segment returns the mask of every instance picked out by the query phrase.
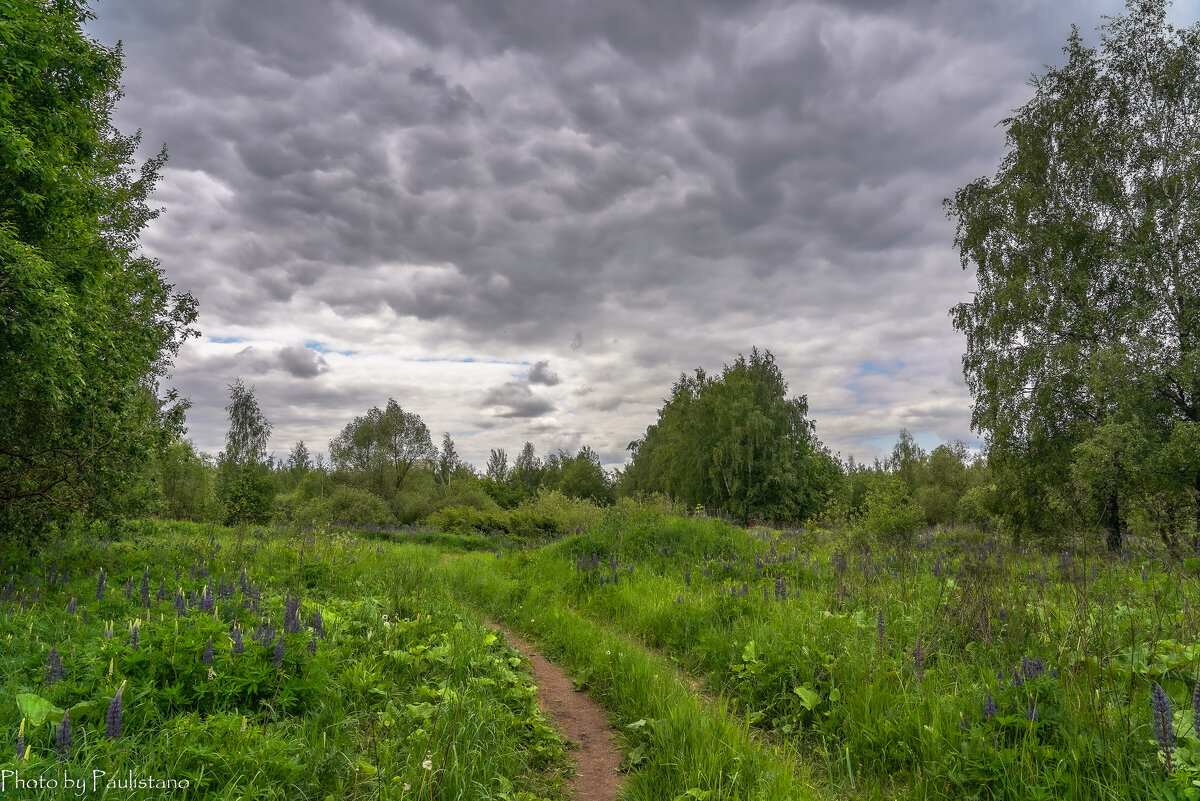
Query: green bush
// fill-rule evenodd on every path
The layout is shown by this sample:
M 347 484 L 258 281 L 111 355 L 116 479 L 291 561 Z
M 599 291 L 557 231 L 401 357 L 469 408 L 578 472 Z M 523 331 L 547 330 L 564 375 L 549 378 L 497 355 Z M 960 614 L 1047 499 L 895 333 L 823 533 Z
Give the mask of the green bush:
M 996 530 L 996 487 L 992 485 L 981 485 L 970 488 L 959 500 L 955 509 L 955 519 L 959 522 L 971 525 L 986 531 Z
M 243 465 L 224 463 L 218 468 L 217 495 L 220 503 L 222 524 L 235 525 L 240 523 L 265 524 L 271 520 L 274 510 L 274 499 L 275 489 L 268 469 L 265 465 L 254 463 Z
M 911 540 L 926 523 L 925 511 L 912 499 L 904 482 L 893 475 L 883 475 L 866 491 L 865 512 L 859 523 L 865 534 L 893 543 Z

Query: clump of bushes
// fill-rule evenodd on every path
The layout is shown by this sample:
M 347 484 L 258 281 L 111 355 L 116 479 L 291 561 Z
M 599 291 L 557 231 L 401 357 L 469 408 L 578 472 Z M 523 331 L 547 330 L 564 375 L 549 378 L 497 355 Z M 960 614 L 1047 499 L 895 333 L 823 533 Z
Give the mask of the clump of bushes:
M 588 500 L 568 497 L 557 491 L 543 490 L 514 509 L 506 510 L 498 508 L 484 509 L 463 505 L 445 506 L 424 517 L 422 523 L 450 533 L 496 535 L 523 541 L 555 538 L 592 525 L 603 519 L 605 513 L 603 508 Z

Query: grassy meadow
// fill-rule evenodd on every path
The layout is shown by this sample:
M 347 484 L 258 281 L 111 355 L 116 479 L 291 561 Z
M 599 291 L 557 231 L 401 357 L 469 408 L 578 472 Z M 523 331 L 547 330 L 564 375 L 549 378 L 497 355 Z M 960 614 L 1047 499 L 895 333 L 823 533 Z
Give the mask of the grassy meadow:
M 535 687 L 514 651 L 479 621 L 493 618 L 529 638 L 606 708 L 622 742 L 625 799 L 1192 799 L 1200 797 L 1198 561 L 1165 562 L 1133 541 L 1121 557 L 1090 549 L 1021 550 L 972 529 L 931 530 L 912 542 L 891 547 L 833 531 L 754 529 L 623 502 L 552 542 L 518 547 L 466 531 L 235 530 L 184 523 L 137 522 L 79 532 L 3 564 L 0 615 L 3 749 L 0 760 L 7 781 L 58 778 L 59 788 L 24 786 L 19 797 L 60 798 L 67 778 L 91 797 L 477 799 L 561 799 L 570 750 L 537 709 Z
M 75 534 L 31 557 L 8 560 L 0 594 L 0 678 L 5 689 L 0 718 L 6 744 L 0 754 L 6 797 L 57 798 L 77 792 L 64 786 L 68 778 L 88 798 L 422 799 L 455 798 L 539 799 L 555 797 L 565 768 L 564 743 L 537 710 L 535 688 L 516 654 L 457 603 L 429 573 L 445 551 L 429 546 L 367 540 L 348 534 L 241 533 L 188 524 L 140 523 L 122 526 L 118 539 Z M 19 785 L 18 781 L 59 781 L 58 787 Z

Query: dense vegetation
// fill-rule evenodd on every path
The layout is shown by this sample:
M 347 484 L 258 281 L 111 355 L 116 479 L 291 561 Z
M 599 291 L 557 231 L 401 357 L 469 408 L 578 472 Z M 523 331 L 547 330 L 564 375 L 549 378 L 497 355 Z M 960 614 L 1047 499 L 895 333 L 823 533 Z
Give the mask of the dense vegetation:
M 691 763 L 686 722 L 636 688 L 637 661 L 658 654 L 703 685 L 710 699 L 724 699 L 769 742 L 792 748 L 830 796 L 862 798 L 1101 799 L 1200 797 L 1195 781 L 1200 775 L 1200 608 L 1196 604 L 1200 559 L 1179 566 L 1151 542 L 1131 540 L 1123 558 L 1096 547 L 1071 548 L 1054 555 L 1013 547 L 970 529 L 940 530 L 898 546 L 876 541 L 855 546 L 845 532 L 744 530 L 711 518 L 685 518 L 629 506 L 611 510 L 599 525 L 533 553 L 494 557 L 464 556 L 443 568 L 454 591 L 561 656 L 625 724 L 647 719 L 629 736 L 632 762 L 675 776 L 672 794 L 695 788 L 717 798 L 781 798 L 755 766 L 736 760 L 737 748 Z M 619 667 L 612 665 L 617 646 L 624 652 Z
M 514 653 L 463 610 L 429 574 L 441 553 L 435 549 L 324 533 L 320 538 L 220 530 L 188 524 L 122 526 L 115 541 L 105 528 L 71 531 L 34 557 L 12 553 L 0 565 L 6 583 L 0 591 L 0 680 L 4 688 L 0 725 L 7 743 L 0 752 L 0 768 L 30 778 L 56 777 L 60 786 L 19 796 L 61 798 L 63 775 L 87 788 L 87 797 L 105 797 L 106 782 L 134 779 L 176 783 L 142 787 L 147 797 L 260 798 L 539 798 L 554 794 L 564 768 L 564 745 L 538 712 L 535 690 Z M 107 798 L 131 797 L 126 785 L 117 784 Z M 104 772 L 94 787 L 93 771 Z
M 111 514 L 128 492 L 148 457 L 179 431 L 185 406 L 159 383 L 195 317 L 195 301 L 168 285 L 157 263 L 137 253 L 139 233 L 158 213 L 146 203 L 165 160 L 165 150 L 135 171 L 132 164 L 139 137 L 119 135 L 109 124 L 120 91 L 121 51 L 102 46 L 81 34 L 81 23 L 91 15 L 81 1 L 56 2 L 7 2 L 0 6 L 0 409 L 0 541 L 33 533 L 47 523 L 74 514 Z
M 179 797 L 538 799 L 559 797 L 565 746 L 540 715 L 518 657 L 477 621 L 490 614 L 533 638 L 606 706 L 624 735 L 627 799 L 942 798 L 1200 798 L 1200 372 L 1200 206 L 1200 27 L 1170 29 L 1162 0 L 1144 0 L 1104 25 L 1098 51 L 1070 37 L 1066 64 L 1034 79 L 1035 98 L 1006 121 L 1010 148 L 995 178 L 976 180 L 947 202 L 963 264 L 978 271 L 979 293 L 953 310 L 983 449 L 952 441 L 926 452 L 905 429 L 885 459 L 845 463 L 822 446 L 804 394 L 791 394 L 771 351 L 753 348 L 717 373 L 682 374 L 622 470 L 607 472 L 592 447 L 540 456 L 528 441 L 516 457 L 494 448 L 483 471 L 463 461 L 449 433 L 436 439 L 418 413 L 390 397 L 347 422 L 322 455 L 299 441 L 282 460 L 269 452 L 270 412 L 239 378 L 229 388 L 227 444 L 215 458 L 183 439 L 184 402 L 160 384 L 196 313 L 137 246 L 165 153 L 134 169 L 136 140 L 111 129 L 121 57 L 80 32 L 90 12 L 80 0 L 0 2 L 0 502 L 0 729 L 14 746 L 0 749 L 0 770 L 86 779 L 96 770 L 188 782 Z

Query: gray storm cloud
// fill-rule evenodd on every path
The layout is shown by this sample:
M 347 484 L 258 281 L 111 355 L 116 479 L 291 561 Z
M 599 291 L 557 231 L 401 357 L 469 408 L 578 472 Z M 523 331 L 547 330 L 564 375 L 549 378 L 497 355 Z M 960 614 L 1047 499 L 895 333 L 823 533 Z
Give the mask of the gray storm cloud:
M 944 438 L 969 437 L 969 397 L 957 370 L 963 344 L 946 311 L 971 293 L 972 276 L 960 270 L 940 201 L 966 182 L 993 171 L 1003 152 L 1002 119 L 1029 97 L 1028 74 L 1059 58 L 1072 21 L 1089 33 L 1120 2 L 774 2 L 537 0 L 527 3 L 296 0 L 284 16 L 264 6 L 221 0 L 176 4 L 131 0 L 98 7 L 93 33 L 104 42 L 124 41 L 126 94 L 116 116 L 122 130 L 143 129 L 147 153 L 166 141 L 171 157 L 155 200 L 167 209 L 142 238 L 176 285 L 197 295 L 206 335 L 270 341 L 239 357 L 191 343 L 179 356 L 175 380 L 192 397 L 191 432 L 202 446 L 220 445 L 223 390 L 237 370 L 256 370 L 288 420 L 275 428 L 280 440 L 328 441 L 345 419 L 410 386 L 410 405 L 459 435 L 464 457 L 482 464 L 490 446 L 517 448 L 525 435 L 588 445 L 611 455 L 644 431 L 679 371 L 718 367 L 754 345 L 772 348 L 796 392 L 808 394 L 822 438 L 844 453 L 870 454 L 865 441 L 906 426 Z M 488 372 L 488 361 L 519 361 L 530 351 L 546 355 L 524 379 Z M 906 366 L 863 389 L 859 365 L 890 360 Z M 295 342 L 339 342 L 343 356 L 322 355 Z M 482 430 L 479 410 L 513 425 Z M 574 393 L 584 387 L 603 391 L 587 401 Z

